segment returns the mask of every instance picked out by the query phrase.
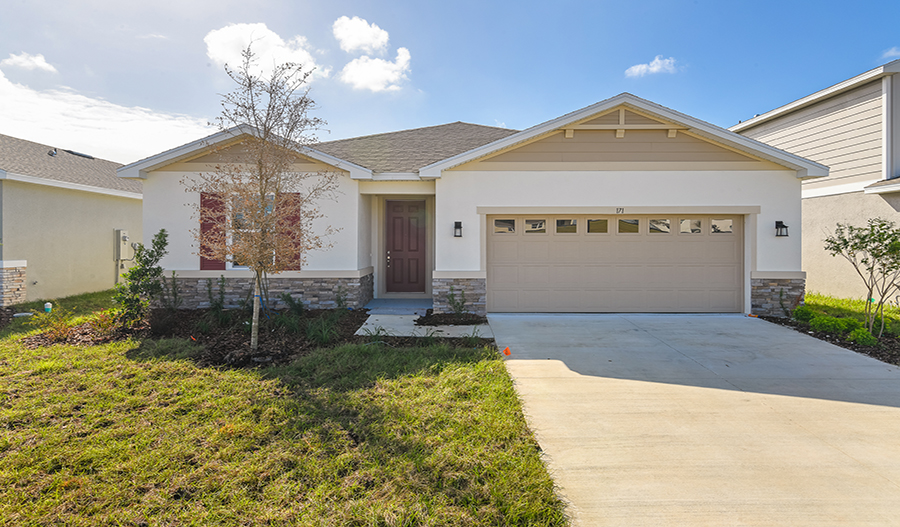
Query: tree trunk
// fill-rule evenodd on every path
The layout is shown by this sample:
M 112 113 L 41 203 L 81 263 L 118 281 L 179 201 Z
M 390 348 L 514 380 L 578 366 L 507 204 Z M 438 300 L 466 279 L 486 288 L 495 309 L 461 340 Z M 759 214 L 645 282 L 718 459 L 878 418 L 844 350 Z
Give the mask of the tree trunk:
M 251 333 L 251 341 L 250 346 L 252 350 L 258 349 L 259 318 L 260 306 L 260 284 L 258 272 L 254 282 L 253 311 Z

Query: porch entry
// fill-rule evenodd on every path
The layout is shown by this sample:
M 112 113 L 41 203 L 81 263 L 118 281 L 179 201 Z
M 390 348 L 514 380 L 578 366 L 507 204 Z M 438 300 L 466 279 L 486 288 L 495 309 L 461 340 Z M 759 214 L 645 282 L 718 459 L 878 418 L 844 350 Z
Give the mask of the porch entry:
M 425 201 L 387 200 L 386 205 L 386 252 L 385 256 L 386 268 L 386 293 L 424 293 L 426 289 L 426 216 Z

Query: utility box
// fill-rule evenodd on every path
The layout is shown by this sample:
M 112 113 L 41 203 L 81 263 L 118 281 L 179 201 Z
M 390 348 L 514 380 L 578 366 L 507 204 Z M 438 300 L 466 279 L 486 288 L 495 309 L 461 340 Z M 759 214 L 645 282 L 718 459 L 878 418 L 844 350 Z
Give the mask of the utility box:
M 119 229 L 114 229 L 115 236 L 114 249 L 114 257 L 117 262 L 127 259 L 126 257 L 129 253 L 129 234 L 127 230 Z

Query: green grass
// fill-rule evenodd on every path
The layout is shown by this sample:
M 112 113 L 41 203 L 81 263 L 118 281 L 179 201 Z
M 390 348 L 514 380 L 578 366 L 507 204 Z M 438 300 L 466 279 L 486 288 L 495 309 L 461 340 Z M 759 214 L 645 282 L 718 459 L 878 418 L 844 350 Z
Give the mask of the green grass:
M 95 312 L 115 307 L 112 301 L 114 290 L 107 290 L 98 292 L 82 294 L 58 299 L 40 300 L 18 304 L 11 307 L 17 312 L 44 311 L 44 304 L 48 301 L 52 302 L 54 310 L 63 309 L 72 311 L 75 318 L 88 316 Z M 0 339 L 19 333 L 28 332 L 34 329 L 27 323 L 29 318 L 15 318 L 9 325 L 0 332 Z
M 525 421 L 510 379 L 496 350 L 453 348 L 443 345 L 404 349 L 373 345 L 351 346 L 319 350 L 289 365 L 255 370 L 225 370 L 197 367 L 191 360 L 200 350 L 183 340 L 129 341 L 90 347 L 55 346 L 28 351 L 13 336 L 0 340 L 0 525 L 275 525 L 358 526 L 465 525 L 566 525 L 563 510 Z
M 865 324 L 865 317 L 866 301 L 862 299 L 846 299 L 833 297 L 816 293 L 806 293 L 805 298 L 805 304 L 815 310 L 827 315 L 843 318 L 854 318 Z M 884 311 L 885 319 L 885 335 L 900 336 L 900 308 L 894 305 L 885 305 Z M 880 319 L 876 324 L 876 335 L 880 324 Z

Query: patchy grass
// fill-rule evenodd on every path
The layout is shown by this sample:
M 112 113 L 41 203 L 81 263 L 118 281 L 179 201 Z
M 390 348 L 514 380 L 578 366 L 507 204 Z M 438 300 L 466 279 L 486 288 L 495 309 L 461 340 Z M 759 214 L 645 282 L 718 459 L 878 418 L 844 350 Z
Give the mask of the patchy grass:
M 398 349 L 375 345 L 357 345 L 317 351 L 283 367 L 249 370 L 199 368 L 191 360 L 200 350 L 183 339 L 137 342 L 129 341 L 90 347 L 54 346 L 29 350 L 10 337 L 0 341 L 0 522 L 9 525 L 246 525 L 389 526 L 566 525 L 563 510 L 523 416 L 511 382 L 495 349 L 456 349 L 445 345 Z
M 865 317 L 866 301 L 862 299 L 851 299 L 837 298 L 815 293 L 806 293 L 805 298 L 805 304 L 815 310 L 827 315 L 843 318 L 854 318 L 865 324 Z M 900 336 L 900 308 L 896 305 L 888 305 L 884 306 L 885 326 L 885 335 Z M 880 324 L 880 318 L 876 322 L 876 335 Z
M 115 307 L 112 301 L 114 290 L 107 290 L 98 292 L 76 295 L 59 299 L 39 300 L 15 305 L 9 308 L 16 312 L 27 312 L 34 311 L 43 312 L 45 302 L 50 301 L 53 305 L 54 310 L 63 309 L 67 311 L 71 311 L 75 319 L 88 316 L 96 312 Z M 30 331 L 34 328 L 28 324 L 28 318 L 13 318 L 9 325 L 0 330 L 0 339 L 16 334 Z

